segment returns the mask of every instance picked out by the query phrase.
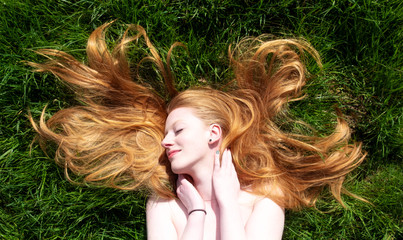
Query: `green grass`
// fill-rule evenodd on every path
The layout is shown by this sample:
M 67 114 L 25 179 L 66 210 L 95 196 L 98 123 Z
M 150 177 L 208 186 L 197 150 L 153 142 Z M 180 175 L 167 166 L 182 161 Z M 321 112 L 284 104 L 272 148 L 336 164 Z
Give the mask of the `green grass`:
M 181 41 L 187 45 L 190 54 L 178 49 L 175 53 L 174 66 L 179 88 L 183 89 L 199 83 L 197 79 L 204 78 L 209 84 L 216 85 L 225 81 L 232 74 L 226 70 L 228 65 L 226 54 L 229 45 L 246 36 L 269 33 L 279 37 L 301 36 L 311 42 L 323 57 L 324 69 L 320 73 L 314 65 L 309 67 L 318 76 L 306 86 L 307 99 L 291 104 L 291 112 L 323 133 L 331 129 L 335 116 L 332 110 L 336 104 L 346 116 L 354 130 L 353 139 L 362 142 L 369 155 L 364 164 L 350 176 L 346 188 L 371 201 L 373 206 L 346 196 L 344 200 L 349 208 L 344 209 L 325 193 L 318 203 L 318 209 L 308 209 L 298 212 L 287 212 L 284 239 L 399 239 L 403 238 L 402 227 L 403 177 L 401 161 L 403 155 L 402 144 L 403 57 L 401 53 L 403 42 L 403 4 L 399 0 L 361 1 L 272 1 L 182 1 L 110 1 L 0 0 L 0 239 L 145 239 L 145 198 L 138 193 L 74 186 L 66 181 L 61 170 L 34 144 L 30 155 L 30 144 L 35 134 L 26 118 L 28 108 L 37 119 L 44 106 L 48 103 L 48 115 L 75 103 L 71 93 L 50 74 L 34 74 L 23 61 L 44 61 L 31 50 L 42 48 L 52 48 L 64 50 L 85 61 L 85 43 L 91 31 L 105 22 L 116 20 L 108 34 L 112 45 L 128 23 L 136 23 L 144 26 L 163 56 L 174 41 Z

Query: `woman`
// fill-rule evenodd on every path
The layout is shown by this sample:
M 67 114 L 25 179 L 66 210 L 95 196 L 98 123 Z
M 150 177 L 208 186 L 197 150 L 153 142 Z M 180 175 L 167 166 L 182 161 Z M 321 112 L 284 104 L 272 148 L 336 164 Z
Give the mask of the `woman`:
M 162 142 L 174 173 L 179 175 L 177 185 L 177 192 L 179 199 L 168 200 L 155 198 L 150 199 L 147 206 L 147 219 L 148 239 L 281 239 L 284 222 L 284 209 L 268 198 L 260 197 L 241 189 L 229 149 L 225 150 L 222 155 L 222 160 L 220 164 L 220 148 L 223 138 L 223 130 L 219 124 L 220 120 L 211 118 L 202 120 L 197 116 L 198 110 L 183 106 L 171 110 L 166 122 L 165 137 Z M 213 109 L 198 109 L 208 116 L 214 116 L 214 112 L 209 113 Z M 211 90 L 212 95 L 221 94 Z M 176 98 L 181 98 L 185 93 Z
M 296 209 L 314 205 L 323 187 L 328 186 L 337 200 L 341 203 L 342 184 L 346 175 L 361 163 L 364 157 L 359 144 L 349 144 L 349 129 L 345 121 L 339 117 L 334 133 L 325 137 L 308 136 L 284 131 L 275 123 L 286 116 L 284 109 L 289 101 L 300 99 L 301 89 L 305 84 L 306 71 L 303 59 L 305 51 L 320 64 L 318 53 L 306 42 L 297 40 L 284 40 L 264 41 L 260 38 L 243 40 L 229 56 L 235 77 L 226 87 L 226 91 L 209 88 L 194 88 L 178 93 L 175 88 L 169 60 L 173 47 L 181 44 L 175 43 L 168 53 L 166 66 L 162 61 L 143 29 L 138 26 L 130 26 L 111 54 L 107 49 L 104 37 L 106 24 L 94 30 L 89 39 L 87 47 L 88 65 L 82 64 L 68 54 L 53 50 L 43 50 L 39 52 L 51 58 L 49 62 L 42 64 L 30 63 L 39 71 L 51 71 L 72 87 L 82 105 L 61 110 L 46 122 L 42 113 L 39 126 L 31 120 L 35 130 L 39 133 L 42 147 L 48 139 L 57 143 L 56 162 L 65 168 L 69 178 L 69 171 L 84 177 L 82 181 L 121 189 L 146 190 L 150 195 L 147 207 L 148 239 L 281 239 L 284 222 L 284 209 Z M 151 88 L 144 85 L 145 79 L 139 74 L 140 64 L 147 59 L 154 62 L 162 75 L 170 101 L 166 107 L 164 99 Z M 143 36 L 151 54 L 139 62 L 134 73 L 127 60 L 126 51 L 127 44 Z M 138 30 L 138 34 L 133 37 L 127 36 L 130 29 Z

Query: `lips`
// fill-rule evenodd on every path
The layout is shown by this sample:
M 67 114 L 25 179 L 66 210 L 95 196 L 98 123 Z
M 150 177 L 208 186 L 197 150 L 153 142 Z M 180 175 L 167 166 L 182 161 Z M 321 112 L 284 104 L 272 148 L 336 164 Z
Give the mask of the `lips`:
M 172 150 L 167 152 L 168 159 L 170 159 L 177 153 L 181 151 L 182 150 Z

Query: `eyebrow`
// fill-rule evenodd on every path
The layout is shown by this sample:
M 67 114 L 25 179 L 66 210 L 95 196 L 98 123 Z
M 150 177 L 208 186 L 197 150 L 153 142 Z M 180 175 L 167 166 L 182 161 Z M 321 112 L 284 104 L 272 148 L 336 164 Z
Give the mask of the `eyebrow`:
M 180 120 L 176 120 L 171 126 L 173 126 L 179 122 L 183 122 L 183 120 L 179 119 Z M 167 131 L 164 131 L 164 134 L 167 135 Z

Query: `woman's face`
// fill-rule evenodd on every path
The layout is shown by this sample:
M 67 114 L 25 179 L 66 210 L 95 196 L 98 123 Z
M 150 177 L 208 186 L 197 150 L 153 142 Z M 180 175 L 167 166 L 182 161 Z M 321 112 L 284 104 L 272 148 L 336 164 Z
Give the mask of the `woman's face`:
M 162 142 L 162 146 L 166 149 L 166 153 L 171 164 L 172 171 L 177 174 L 183 174 L 190 173 L 191 169 L 202 163 L 204 159 L 209 151 L 210 128 L 199 118 L 195 116 L 191 108 L 182 107 L 173 110 L 168 116 L 165 128 L 165 137 Z

